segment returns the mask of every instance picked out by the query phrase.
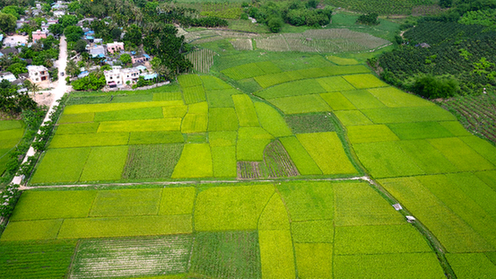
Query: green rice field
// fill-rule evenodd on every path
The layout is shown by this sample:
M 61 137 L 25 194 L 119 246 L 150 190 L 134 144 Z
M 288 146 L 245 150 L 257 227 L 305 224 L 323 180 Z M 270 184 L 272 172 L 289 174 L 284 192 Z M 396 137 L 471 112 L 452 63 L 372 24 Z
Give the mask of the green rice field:
M 24 132 L 24 125 L 22 121 L 10 120 L 1 120 L 0 123 L 0 177 L 6 169 L 6 165 L 10 158 L 9 155 L 11 152 L 19 142 L 23 136 Z

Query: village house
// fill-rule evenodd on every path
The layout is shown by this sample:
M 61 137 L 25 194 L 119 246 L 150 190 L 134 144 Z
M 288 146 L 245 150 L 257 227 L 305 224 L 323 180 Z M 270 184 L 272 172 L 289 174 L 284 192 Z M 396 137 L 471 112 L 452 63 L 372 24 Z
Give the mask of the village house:
M 112 86 L 112 84 L 115 88 L 115 85 L 122 85 L 121 70 L 121 68 L 119 67 L 113 67 L 112 70 L 108 70 L 104 71 L 105 78 L 107 85 Z
M 67 13 L 63 10 L 56 10 L 58 11 L 54 11 L 53 14 L 54 16 L 58 18 L 63 16 Z
M 30 21 L 25 19 L 26 18 L 21 18 L 21 19 L 16 21 L 16 29 L 18 29 L 22 28 L 23 25 L 28 24 L 29 24 Z
M 107 52 L 111 53 L 118 52 L 122 50 L 124 50 L 124 43 L 122 42 L 115 42 L 107 44 Z
M 104 58 L 105 56 L 105 48 L 101 45 L 94 45 L 90 47 L 87 47 L 88 51 L 90 54 L 92 58 Z
M 26 67 L 28 68 L 29 78 L 31 81 L 32 82 L 36 83 L 49 80 L 49 75 L 48 70 L 45 66 L 37 65 L 30 65 Z
M 143 63 L 150 60 L 150 56 L 147 54 L 141 54 L 143 55 L 138 55 L 134 56 L 133 54 L 132 59 L 132 63 L 134 64 L 139 63 Z
M 32 38 L 34 42 L 40 39 L 43 39 L 47 37 L 47 32 L 39 30 L 37 30 L 32 32 Z
M 137 82 L 139 80 L 140 72 L 137 68 L 128 68 L 126 69 L 121 69 L 123 85 L 124 84 L 128 84 L 128 80 L 129 82 L 129 84 L 133 84 Z
M 0 73 L 0 81 L 4 80 L 8 80 L 10 82 L 14 82 L 17 78 L 10 72 L 2 72 L 4 73 Z

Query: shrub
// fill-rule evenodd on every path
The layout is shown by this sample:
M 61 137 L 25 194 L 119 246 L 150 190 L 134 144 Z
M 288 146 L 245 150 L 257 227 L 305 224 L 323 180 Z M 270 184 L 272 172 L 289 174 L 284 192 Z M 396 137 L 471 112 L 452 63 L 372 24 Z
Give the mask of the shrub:
M 451 97 L 455 95 L 459 89 L 458 81 L 451 77 L 449 78 L 443 78 L 437 77 L 430 75 L 424 75 L 416 78 L 411 90 L 418 94 L 422 96 L 430 99 L 437 98 L 444 98 Z

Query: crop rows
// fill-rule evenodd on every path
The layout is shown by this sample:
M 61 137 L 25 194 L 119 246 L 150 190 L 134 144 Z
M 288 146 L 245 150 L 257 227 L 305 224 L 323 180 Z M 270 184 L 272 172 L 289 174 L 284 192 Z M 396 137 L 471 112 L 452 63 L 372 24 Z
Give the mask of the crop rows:
M 206 49 L 200 49 L 202 50 L 195 51 L 187 54 L 186 57 L 193 64 L 193 68 L 197 71 L 203 73 L 208 73 L 213 65 L 214 63 L 214 56 L 218 54 L 210 50 Z
M 412 8 L 422 5 L 431 4 L 431 1 L 427 0 L 410 0 L 392 3 L 392 2 L 381 0 L 368 1 L 358 0 L 350 1 L 334 0 L 330 2 L 336 7 L 340 7 L 358 12 L 365 13 L 377 13 L 381 15 L 398 14 L 409 14 L 412 12 Z

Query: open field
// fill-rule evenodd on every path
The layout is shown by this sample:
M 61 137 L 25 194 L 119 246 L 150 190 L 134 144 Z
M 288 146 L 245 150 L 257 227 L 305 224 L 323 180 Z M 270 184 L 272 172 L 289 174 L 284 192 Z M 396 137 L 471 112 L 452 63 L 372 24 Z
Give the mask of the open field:
M 10 159 L 9 154 L 15 147 L 19 142 L 23 136 L 24 132 L 23 122 L 14 120 L 2 120 L 0 123 L 0 177 L 6 169 L 6 165 L 9 159 Z

